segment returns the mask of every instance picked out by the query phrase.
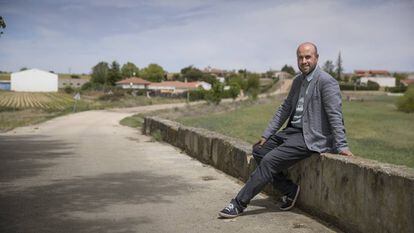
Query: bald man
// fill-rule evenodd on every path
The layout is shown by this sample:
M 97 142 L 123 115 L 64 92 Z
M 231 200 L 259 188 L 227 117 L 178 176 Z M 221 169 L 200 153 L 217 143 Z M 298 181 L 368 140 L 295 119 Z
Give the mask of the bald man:
M 297 64 L 301 73 L 294 78 L 290 92 L 269 123 L 258 143 L 253 146 L 253 156 L 258 166 L 244 186 L 237 195 L 218 215 L 224 218 L 233 218 L 243 213 L 252 198 L 258 194 L 270 181 L 274 188 L 278 189 L 283 195 L 280 210 L 290 210 L 294 206 L 300 191 L 300 186 L 292 182 L 283 172 L 289 167 L 301 160 L 309 157 L 313 154 L 326 152 L 337 153 L 346 156 L 353 156 L 348 147 L 346 138 L 342 112 L 342 101 L 339 86 L 336 80 L 317 66 L 319 55 L 315 44 L 308 42 L 299 45 L 297 49 Z M 288 126 L 279 131 L 286 121 Z

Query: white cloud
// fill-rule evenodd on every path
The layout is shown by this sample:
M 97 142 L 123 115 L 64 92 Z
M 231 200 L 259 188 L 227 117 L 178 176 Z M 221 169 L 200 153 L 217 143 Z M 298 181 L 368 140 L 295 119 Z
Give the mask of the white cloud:
M 202 1 L 167 1 L 159 0 L 139 2 L 152 8 L 164 8 L 160 11 L 149 12 L 144 16 L 132 16 L 128 13 L 128 18 L 116 14 L 111 16 L 115 22 L 109 25 L 117 25 L 116 34 L 112 29 L 105 33 L 106 28 L 100 28 L 101 24 L 96 24 L 92 16 L 79 19 L 74 18 L 74 25 L 88 25 L 76 31 L 80 35 L 74 35 L 69 32 L 62 32 L 58 25 L 54 28 L 40 26 L 36 28 L 37 37 L 20 40 L 5 40 L 6 48 L 0 46 L 0 53 L 6 54 L 0 58 L 0 70 L 15 70 L 24 65 L 33 68 L 33 64 L 53 70 L 66 72 L 70 66 L 75 72 L 89 72 L 92 66 L 102 60 L 110 61 L 115 60 L 121 63 L 131 61 L 142 67 L 151 62 L 158 63 L 170 71 L 177 71 L 186 66 L 192 64 L 201 68 L 208 65 L 229 69 L 245 68 L 257 71 L 264 71 L 270 68 L 279 69 L 285 64 L 295 65 L 295 51 L 298 44 L 304 41 L 314 41 L 319 47 L 321 63 L 328 59 L 334 60 L 341 50 L 346 71 L 361 68 L 368 69 L 413 70 L 414 49 L 411 45 L 414 37 L 414 30 L 411 24 L 414 20 L 413 12 L 414 4 L 409 2 L 381 3 L 360 6 L 355 4 L 333 1 L 300 1 L 276 3 L 272 2 L 218 2 L 207 4 Z M 98 4 L 117 4 L 117 7 L 135 7 L 136 2 L 124 1 L 120 2 L 106 1 Z M 99 36 L 91 37 L 96 31 Z M 136 29 L 130 26 L 137 25 Z

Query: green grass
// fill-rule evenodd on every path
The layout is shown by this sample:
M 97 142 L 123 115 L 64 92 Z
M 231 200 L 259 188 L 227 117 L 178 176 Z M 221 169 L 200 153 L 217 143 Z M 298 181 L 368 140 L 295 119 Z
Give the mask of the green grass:
M 135 116 L 127 117 L 125 118 L 120 121 L 120 124 L 126 126 L 132 127 L 134 128 L 141 127 L 144 121 L 144 119 L 138 116 L 134 115 Z
M 395 103 L 395 97 L 379 96 L 365 96 L 363 102 L 343 102 L 343 108 L 349 145 L 353 153 L 357 156 L 384 162 L 414 167 L 414 114 L 401 113 L 396 110 Z M 239 138 L 251 143 L 258 141 L 263 131 L 279 105 L 281 101 L 276 101 L 269 103 L 252 105 L 239 108 L 233 111 L 215 112 L 205 112 L 198 116 L 184 116 L 175 118 L 180 122 L 186 125 L 205 128 L 225 134 L 230 136 Z

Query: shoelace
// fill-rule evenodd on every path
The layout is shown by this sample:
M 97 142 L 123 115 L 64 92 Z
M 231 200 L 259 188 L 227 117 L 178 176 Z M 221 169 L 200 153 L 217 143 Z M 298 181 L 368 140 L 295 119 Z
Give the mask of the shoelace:
M 282 202 L 285 203 L 289 200 L 293 200 L 294 199 L 290 198 L 289 197 L 285 195 L 285 196 L 282 197 Z
M 230 212 L 233 208 L 234 210 L 234 206 L 231 202 L 229 205 L 225 207 L 225 211 L 226 210 Z

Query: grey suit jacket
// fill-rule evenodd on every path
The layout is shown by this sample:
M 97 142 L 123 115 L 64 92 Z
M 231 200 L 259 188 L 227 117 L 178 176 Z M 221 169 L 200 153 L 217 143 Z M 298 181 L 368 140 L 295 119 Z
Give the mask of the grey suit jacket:
M 348 149 L 342 112 L 342 100 L 338 83 L 332 76 L 322 70 L 316 66 L 313 78 L 310 82 L 304 104 L 304 110 L 302 118 L 303 132 L 305 142 L 309 150 L 315 151 L 320 153 L 329 152 L 339 152 Z M 298 74 L 293 81 L 291 89 L 287 97 L 278 109 L 268 125 L 262 136 L 266 139 L 277 132 L 290 117 L 294 114 L 297 102 L 300 94 L 301 82 L 304 77 Z

